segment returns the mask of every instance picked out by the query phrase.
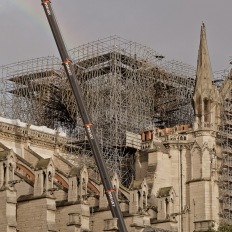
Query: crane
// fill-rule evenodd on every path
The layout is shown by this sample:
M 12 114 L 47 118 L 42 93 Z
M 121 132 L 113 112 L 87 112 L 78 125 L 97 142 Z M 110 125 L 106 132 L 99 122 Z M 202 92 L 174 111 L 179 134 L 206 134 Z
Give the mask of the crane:
M 120 232 L 127 232 L 127 230 L 120 207 L 107 170 L 102 154 L 98 140 L 96 135 L 94 126 L 90 119 L 84 100 L 79 83 L 75 74 L 74 67 L 72 62 L 69 56 L 62 36 L 55 17 L 54 12 L 52 8 L 50 0 L 40 0 L 43 7 L 48 21 L 53 35 L 64 67 L 67 76 L 74 96 L 80 113 L 87 136 L 98 168 L 105 191 L 107 198 L 113 217 L 118 219 L 118 227 Z

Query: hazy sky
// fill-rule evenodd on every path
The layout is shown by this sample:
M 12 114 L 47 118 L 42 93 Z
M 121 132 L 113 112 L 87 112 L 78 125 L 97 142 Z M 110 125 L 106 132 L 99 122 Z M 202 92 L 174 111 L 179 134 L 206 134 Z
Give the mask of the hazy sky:
M 81 44 L 114 35 L 143 44 L 152 48 L 165 56 L 167 60 L 175 59 L 191 65 L 196 66 L 197 53 L 199 44 L 200 25 L 204 21 L 206 25 L 208 44 L 212 65 L 214 71 L 221 70 L 229 67 L 230 56 L 232 56 L 232 0 L 118 0 L 52 0 L 52 4 L 54 9 L 67 46 L 70 49 Z M 57 50 L 41 5 L 39 0 L 0 0 L 0 65 L 7 64 L 28 59 L 50 55 L 58 55 Z

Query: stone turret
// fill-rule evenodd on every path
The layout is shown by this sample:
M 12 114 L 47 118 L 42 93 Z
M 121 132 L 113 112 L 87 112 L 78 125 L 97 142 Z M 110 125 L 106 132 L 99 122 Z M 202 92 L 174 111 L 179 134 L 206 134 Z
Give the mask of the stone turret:
M 219 125 L 219 120 L 220 112 L 219 105 L 220 101 L 219 97 L 219 93 L 214 85 L 213 86 L 212 80 L 213 76 L 212 71 L 209 55 L 207 44 L 206 35 L 206 31 L 205 26 L 203 23 L 201 27 L 200 44 L 198 54 L 197 67 L 196 80 L 194 94 L 193 98 L 193 102 L 195 114 L 195 122 L 194 129 L 208 128 L 212 129 L 216 129 L 215 126 Z
M 142 180 L 133 180 L 130 187 L 130 200 L 129 213 L 132 214 L 144 213 L 146 209 L 147 205 L 148 189 L 146 179 Z
M 49 159 L 42 159 L 37 162 L 35 169 L 35 175 L 34 192 L 34 196 L 39 196 L 47 193 L 53 189 L 53 182 L 55 171 L 54 164 L 52 160 L 53 159 L 47 158 Z
M 1 151 L 0 154 L 0 189 L 6 187 L 10 186 L 11 184 L 14 180 L 15 161 L 15 157 L 12 150 L 8 151 Z
M 105 192 L 105 188 L 104 190 L 103 183 L 100 187 L 100 195 L 99 204 L 99 208 L 108 208 L 108 202 Z M 118 173 L 114 173 L 113 177 L 112 177 L 111 181 L 113 188 L 115 191 L 116 197 L 118 197 L 119 187 L 120 183 L 119 178 L 117 174 Z
M 14 179 L 14 172 L 16 164 L 15 162 L 16 162 L 15 156 L 12 150 L 8 150 L 10 151 L 1 151 L 0 154 L 0 206 L 1 204 L 0 211 L 0 231 L 9 232 L 16 232 L 16 225 L 17 227 L 16 218 L 16 202 L 17 204 L 16 195 L 16 191 L 14 187 L 15 182 Z
M 219 193 L 217 180 L 217 164 L 218 160 L 216 155 L 217 145 L 216 137 L 217 127 L 220 123 L 219 119 L 220 113 L 220 101 L 219 92 L 212 82 L 213 77 L 207 45 L 205 26 L 203 23 L 201 29 L 200 43 L 198 55 L 196 81 L 193 102 L 194 100 L 195 120 L 194 129 L 193 133 L 195 140 L 190 150 L 190 158 L 189 163 L 191 167 L 189 174 L 189 180 L 187 183 L 189 194 L 187 204 L 190 208 L 190 211 L 195 213 L 188 215 L 189 219 L 195 224 L 191 224 L 190 231 L 205 231 L 214 224 L 216 226 L 219 221 L 219 203 L 218 199 Z
M 157 196 L 158 200 L 158 213 L 157 220 L 162 221 L 168 220 L 172 221 L 176 219 L 175 218 L 171 216 L 174 214 L 174 203 L 176 196 L 175 192 L 172 186 L 170 187 L 168 187 L 160 188 Z
M 88 174 L 87 167 L 79 168 L 74 167 L 70 172 L 69 175 L 69 186 L 68 197 L 68 201 L 74 201 L 74 202 L 78 200 L 85 200 L 85 199 L 87 195 Z

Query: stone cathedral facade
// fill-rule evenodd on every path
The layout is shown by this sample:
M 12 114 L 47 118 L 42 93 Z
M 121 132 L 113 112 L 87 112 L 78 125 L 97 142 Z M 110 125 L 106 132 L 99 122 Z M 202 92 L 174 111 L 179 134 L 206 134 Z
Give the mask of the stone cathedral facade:
M 202 24 L 199 51 L 198 55 L 196 84 L 193 100 L 193 105 L 195 113 L 195 120 L 193 125 L 179 125 L 172 128 L 158 129 L 144 131 L 141 136 L 141 149 L 134 154 L 134 168 L 135 172 L 133 180 L 129 188 L 122 186 L 117 175 L 113 175 L 112 182 L 118 197 L 120 205 L 129 232 L 156 231 L 194 232 L 207 231 L 210 226 L 218 227 L 220 221 L 219 182 L 219 171 L 221 163 L 220 146 L 217 142 L 217 133 L 220 122 L 220 92 L 212 83 L 212 74 L 206 39 L 205 28 Z M 67 143 L 68 138 L 64 135 L 44 127 L 38 127 L 15 120 L 0 118 L 0 232 L 52 232 L 117 231 L 117 219 L 112 218 L 101 181 L 90 174 L 88 166 L 77 167 L 65 158 L 67 155 L 61 145 Z

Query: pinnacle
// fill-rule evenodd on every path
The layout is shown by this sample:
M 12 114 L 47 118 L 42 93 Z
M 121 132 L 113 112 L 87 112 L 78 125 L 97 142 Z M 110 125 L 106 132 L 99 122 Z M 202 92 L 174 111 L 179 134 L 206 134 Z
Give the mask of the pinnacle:
M 196 77 L 196 81 L 195 92 L 201 92 L 207 89 L 211 88 L 212 84 L 212 72 L 210 59 L 208 49 L 206 35 L 206 30 L 205 25 L 206 24 L 202 23 L 201 27 L 200 44 L 198 52 L 197 69 Z

